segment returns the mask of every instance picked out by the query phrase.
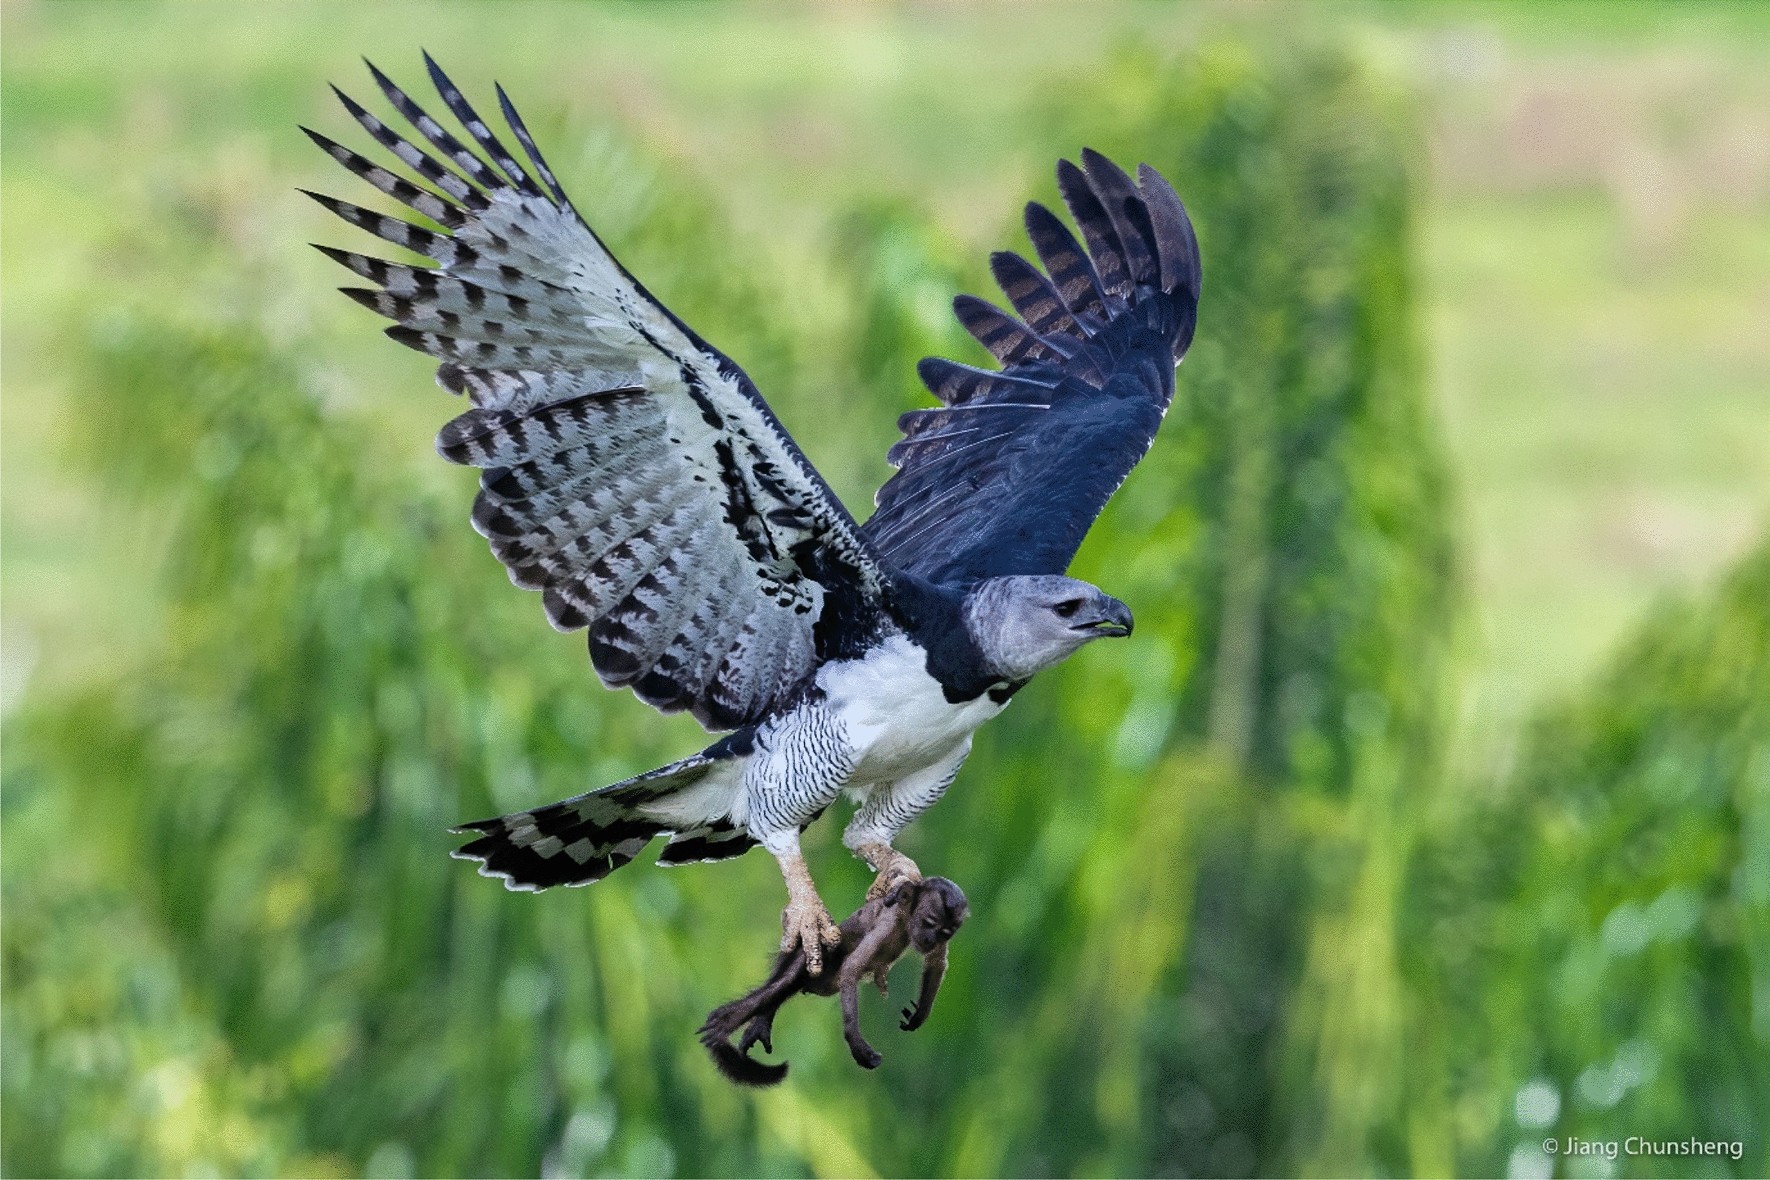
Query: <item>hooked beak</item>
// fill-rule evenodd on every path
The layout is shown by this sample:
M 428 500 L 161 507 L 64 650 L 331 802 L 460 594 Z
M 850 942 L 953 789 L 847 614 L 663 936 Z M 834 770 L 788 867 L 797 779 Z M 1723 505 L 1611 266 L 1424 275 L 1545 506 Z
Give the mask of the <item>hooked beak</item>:
M 1124 637 L 1132 634 L 1134 625 L 1132 613 L 1126 604 L 1110 596 L 1102 595 L 1090 610 L 1090 617 L 1085 620 L 1078 620 L 1073 629 L 1087 633 L 1092 637 Z

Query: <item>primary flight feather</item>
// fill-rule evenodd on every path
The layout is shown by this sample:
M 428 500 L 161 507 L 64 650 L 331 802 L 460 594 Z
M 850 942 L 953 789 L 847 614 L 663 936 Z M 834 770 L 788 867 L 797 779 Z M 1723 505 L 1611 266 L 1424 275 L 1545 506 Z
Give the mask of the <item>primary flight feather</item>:
M 497 98 L 521 161 L 427 55 L 429 76 L 472 148 L 371 65 L 374 81 L 414 134 L 403 134 L 339 91 L 352 117 L 412 174 L 410 179 L 312 130 L 306 133 L 339 163 L 443 232 L 310 193 L 342 219 L 437 263 L 421 268 L 322 246 L 321 250 L 372 285 L 343 291 L 394 322 L 390 337 L 439 359 L 438 381 L 472 406 L 441 429 L 436 446 L 445 459 L 483 469 L 471 520 L 517 585 L 537 591 L 555 628 L 586 631 L 599 677 L 664 711 L 688 710 L 708 729 L 731 732 L 699 754 L 643 776 L 544 807 L 463 826 L 475 838 L 456 852 L 515 889 L 588 884 L 633 859 L 653 838 L 667 838 L 659 863 L 723 859 L 760 844 L 778 858 L 789 890 L 783 950 L 802 943 L 813 964 L 836 932 L 799 852 L 799 833 L 845 790 L 860 803 L 843 841 L 878 872 L 871 896 L 919 872 L 892 844 L 899 831 L 945 792 L 970 749 L 972 735 L 1027 680 L 1097 637 L 1131 633 L 1129 609 L 1091 585 L 1062 576 L 1090 525 L 1150 444 L 1173 395 L 1175 367 L 1193 338 L 1200 282 L 1199 245 L 1180 199 L 1152 168 L 1130 175 L 1093 151 L 1058 165 L 1058 186 L 1082 239 L 1040 204 L 1027 206 L 1027 231 L 1044 270 L 1009 252 L 990 260 L 1015 315 L 967 295 L 954 300 L 958 319 L 1001 363 L 994 371 L 929 357 L 918 369 L 940 406 L 906 413 L 874 515 L 859 526 L 791 439 L 745 373 L 658 302 L 622 267 L 573 207 L 501 87 Z

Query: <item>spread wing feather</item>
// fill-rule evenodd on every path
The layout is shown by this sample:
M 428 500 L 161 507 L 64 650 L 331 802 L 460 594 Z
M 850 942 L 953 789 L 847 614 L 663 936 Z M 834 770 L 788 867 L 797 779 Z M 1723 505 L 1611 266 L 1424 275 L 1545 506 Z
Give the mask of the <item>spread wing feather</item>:
M 875 619 L 885 576 L 863 534 L 784 431 L 745 374 L 669 312 L 624 270 L 574 210 L 500 87 L 499 106 L 527 162 L 518 159 L 427 55 L 431 81 L 470 142 L 457 138 L 371 64 L 376 85 L 418 135 L 409 139 L 339 91 L 345 109 L 416 181 L 310 130 L 321 149 L 368 184 L 437 226 L 437 230 L 313 193 L 316 200 L 346 221 L 438 264 L 422 268 L 322 246 L 323 252 L 370 284 L 344 293 L 393 322 L 389 336 L 440 360 L 438 383 L 469 398 L 472 407 L 443 427 L 436 443 L 445 459 L 484 469 L 472 520 L 517 585 L 541 591 L 548 618 L 561 630 L 588 629 L 591 659 L 601 678 L 664 710 L 688 709 L 710 729 L 752 724 L 791 699 L 823 659 L 863 638 L 816 625 L 833 597 L 844 619 Z
M 1026 229 L 1045 270 L 1010 252 L 991 256 L 993 273 L 1019 318 L 968 295 L 954 301 L 957 319 L 1003 366 L 994 372 L 929 357 L 917 369 L 941 408 L 912 411 L 899 419 L 904 437 L 888 455 L 898 471 L 877 494 L 878 509 L 862 529 L 881 557 L 895 567 L 938 583 L 967 583 L 996 575 L 1062 573 L 1106 502 L 1146 452 L 1173 396 L 1174 369 L 1192 341 L 1201 286 L 1198 244 L 1186 212 L 1166 180 L 1145 164 L 1135 180 L 1098 153 L 1083 151 L 1083 167 L 1059 163 L 1058 187 L 1081 233 L 1081 242 L 1047 208 L 1028 205 Z

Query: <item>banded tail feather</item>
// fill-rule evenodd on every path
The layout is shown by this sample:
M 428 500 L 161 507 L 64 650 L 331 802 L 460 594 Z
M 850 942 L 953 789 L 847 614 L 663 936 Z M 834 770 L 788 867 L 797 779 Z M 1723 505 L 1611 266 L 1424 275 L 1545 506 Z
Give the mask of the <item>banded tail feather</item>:
M 756 846 L 757 841 L 727 819 L 718 819 L 694 829 L 675 833 L 660 853 L 657 864 L 670 866 L 718 861 L 735 857 Z
M 715 749 L 610 786 L 542 807 L 464 824 L 451 831 L 476 837 L 451 853 L 455 858 L 479 862 L 482 876 L 502 879 L 512 891 L 537 891 L 557 886 L 579 886 L 598 881 L 636 858 L 655 837 L 671 836 L 657 863 L 670 865 L 727 859 L 742 854 L 757 843 L 728 817 L 729 794 L 716 789 L 690 795 L 693 788 L 709 786 L 709 773 L 732 756 Z
M 578 886 L 600 880 L 635 858 L 652 839 L 664 830 L 662 825 L 641 816 L 617 800 L 601 798 L 595 793 L 531 810 L 463 825 L 453 831 L 479 837 L 452 852 L 453 857 L 480 862 L 480 875 L 504 880 L 508 889 L 519 891 L 537 891 L 556 886 Z

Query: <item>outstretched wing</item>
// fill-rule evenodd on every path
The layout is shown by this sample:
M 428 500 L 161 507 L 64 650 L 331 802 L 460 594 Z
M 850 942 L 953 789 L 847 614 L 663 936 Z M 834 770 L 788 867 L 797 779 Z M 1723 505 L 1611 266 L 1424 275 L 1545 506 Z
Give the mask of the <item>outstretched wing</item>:
M 339 91 L 356 122 L 424 183 L 413 182 L 310 130 L 310 138 L 352 172 L 441 228 L 435 230 L 310 193 L 344 220 L 437 262 L 436 268 L 414 267 L 320 246 L 326 254 L 375 285 L 345 293 L 395 322 L 388 336 L 439 359 L 438 383 L 469 398 L 472 408 L 444 426 L 436 442 L 444 458 L 485 469 L 471 518 L 518 586 L 541 591 L 548 618 L 561 630 L 588 628 L 591 660 L 605 684 L 630 686 L 641 699 L 665 711 L 688 709 L 709 728 L 730 728 L 761 719 L 793 694 L 842 636 L 819 617 L 868 618 L 879 598 L 881 571 L 853 521 L 779 424 L 746 375 L 657 302 L 624 270 L 574 210 L 500 87 L 502 112 L 528 161 L 519 163 L 427 55 L 430 78 L 479 151 L 464 145 L 371 65 L 374 80 L 427 147 L 408 140 Z
M 1056 170 L 1060 190 L 1087 244 L 1085 249 L 1053 213 L 1037 203 L 1027 206 L 1026 226 L 1047 274 L 1012 252 L 992 255 L 992 271 L 1021 318 L 968 295 L 954 301 L 959 320 L 1003 365 L 994 373 L 938 358 L 922 360 L 918 372 L 943 407 L 906 413 L 898 422 L 905 436 L 888 454 L 898 471 L 877 494 L 878 509 L 861 530 L 890 565 L 939 583 L 965 583 L 997 575 L 1063 573 L 1101 509 L 1151 443 L 1174 392 L 1174 369 L 1193 338 L 1201 277 L 1197 240 L 1183 205 L 1164 179 L 1145 164 L 1134 181 L 1107 158 L 1084 150 L 1085 171 L 1064 160 Z

